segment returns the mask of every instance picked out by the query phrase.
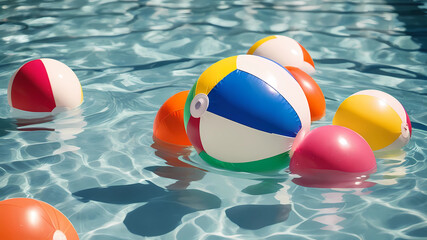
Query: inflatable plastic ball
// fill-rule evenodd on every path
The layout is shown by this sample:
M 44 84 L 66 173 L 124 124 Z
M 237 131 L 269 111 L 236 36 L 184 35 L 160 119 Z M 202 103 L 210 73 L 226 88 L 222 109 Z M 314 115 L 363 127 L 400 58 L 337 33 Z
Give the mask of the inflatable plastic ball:
M 294 67 L 286 67 L 286 68 L 298 82 L 304 92 L 305 96 L 307 97 L 308 103 L 310 108 L 311 120 L 314 121 L 320 120 L 325 114 L 326 108 L 325 98 L 321 89 L 318 84 L 314 81 L 312 77 L 303 71 L 298 68 Z
M 331 125 L 329 126 L 323 126 L 307 132 L 302 136 L 298 135 L 296 142 L 292 149 L 289 169 L 294 174 L 299 174 L 302 178 L 297 180 L 301 183 L 305 182 L 304 186 L 310 183 L 319 185 L 324 184 L 337 187 L 356 185 L 366 179 L 366 175 L 376 171 L 376 160 L 373 152 L 366 141 L 358 134 L 350 129 L 339 126 Z
M 175 145 L 186 146 L 191 146 L 191 143 L 187 136 L 185 129 L 184 122 L 184 110 L 185 104 L 189 91 L 183 91 L 176 94 L 171 97 L 162 105 L 157 114 L 154 121 L 153 128 L 153 136 L 155 143 L 159 140 L 163 142 Z
M 389 151 L 399 149 L 406 145 L 410 139 L 412 131 L 411 123 L 409 117 L 401 103 L 396 99 L 390 95 L 381 91 L 375 90 L 365 90 L 356 93 L 344 100 L 338 108 L 333 119 L 333 125 L 340 125 L 351 129 L 360 134 L 369 144 L 373 151 Z
M 16 109 L 32 112 L 54 112 L 61 109 L 69 109 L 77 107 L 83 102 L 83 92 L 79 80 L 73 71 L 63 63 L 53 59 L 43 58 L 27 62 L 16 71 L 10 80 L 8 90 L 8 102 L 10 106 Z
M 191 89 L 186 102 L 184 116 L 187 134 L 192 144 L 198 152 L 202 159 L 215 166 L 238 171 L 257 172 L 278 170 L 288 166 L 289 160 L 288 153 L 296 136 L 300 130 L 310 128 L 310 112 L 307 100 L 301 88 L 289 72 L 280 65 L 268 59 L 252 55 L 240 55 L 224 59 L 214 64 L 204 71 Z
M 268 58 L 280 64 L 285 67 L 290 66 L 299 68 L 311 76 L 315 72 L 315 68 L 314 63 L 311 57 L 304 47 L 295 40 L 291 38 L 284 36 L 278 35 L 274 35 L 262 39 L 258 41 L 248 50 L 247 54 L 256 55 Z
M 0 201 L 0 240 L 22 240 L 26 239 L 31 240 L 78 240 L 79 238 L 76 231 L 68 219 L 59 211 L 50 205 L 44 202 L 32 199 L 24 198 L 17 198 Z
M 290 171 L 297 174 L 304 175 L 305 170 L 314 169 L 335 170 L 345 172 L 368 172 L 376 168 L 376 161 L 373 152 L 366 141 L 358 134 L 350 129 L 340 126 L 329 125 L 316 128 L 307 133 L 296 145 L 292 150 L 292 155 L 290 165 Z

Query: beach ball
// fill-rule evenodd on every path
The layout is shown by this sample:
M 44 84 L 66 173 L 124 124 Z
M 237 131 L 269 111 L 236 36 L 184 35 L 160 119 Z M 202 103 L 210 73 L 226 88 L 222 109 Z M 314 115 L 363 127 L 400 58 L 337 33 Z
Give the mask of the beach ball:
M 300 69 L 295 67 L 286 67 L 286 68 L 298 82 L 304 92 L 304 93 L 307 98 L 310 110 L 311 118 L 312 121 L 320 120 L 325 114 L 326 108 L 325 98 L 321 89 L 318 84 L 314 81 L 312 77 Z
M 32 199 L 24 198 L 17 198 L 0 201 L 0 239 L 5 240 L 78 240 L 79 238 L 76 231 L 68 219 L 59 211 L 50 205 L 44 202 Z
M 300 69 L 310 75 L 315 72 L 315 68 L 314 63 L 311 57 L 305 48 L 295 40 L 289 37 L 278 35 L 274 35 L 262 39 L 258 41 L 248 50 L 247 54 L 256 55 L 268 58 L 280 64 L 285 67 L 289 66 L 296 67 Z
M 191 146 L 191 143 L 187 136 L 185 129 L 184 122 L 184 108 L 185 104 L 189 91 L 187 90 L 178 93 L 170 97 L 161 107 L 158 111 L 154 121 L 153 128 L 153 137 L 155 141 L 160 140 L 166 143 L 176 145 L 187 146 Z
M 371 172 L 376 170 L 376 160 L 373 152 L 366 141 L 358 134 L 352 130 L 341 126 L 330 125 L 316 128 L 310 131 L 300 138 L 300 135 L 292 149 L 292 155 L 289 168 L 291 172 L 303 176 L 310 175 L 313 170 L 330 170 L 353 173 L 362 173 Z
M 344 100 L 338 108 L 333 119 L 333 125 L 340 125 L 351 129 L 360 134 L 369 144 L 373 151 L 389 151 L 399 149 L 406 145 L 410 140 L 412 129 L 409 117 L 401 103 L 392 96 L 384 92 L 376 90 L 365 90 L 356 93 Z
M 31 61 L 26 63 L 17 70 L 9 81 L 8 92 L 8 102 L 10 106 L 16 109 L 32 112 L 50 112 L 62 109 L 70 109 L 79 106 L 83 101 L 83 92 L 79 80 L 74 72 L 65 64 L 56 60 L 44 58 Z
M 252 172 L 270 171 L 287 167 L 289 162 L 288 153 L 296 136 L 301 129 L 310 128 L 310 112 L 307 100 L 302 89 L 289 72 L 280 65 L 268 59 L 252 55 L 240 55 L 224 59 L 214 64 L 204 71 L 191 89 L 187 99 L 184 114 L 184 120 L 188 137 L 202 159 L 215 166 L 232 170 Z

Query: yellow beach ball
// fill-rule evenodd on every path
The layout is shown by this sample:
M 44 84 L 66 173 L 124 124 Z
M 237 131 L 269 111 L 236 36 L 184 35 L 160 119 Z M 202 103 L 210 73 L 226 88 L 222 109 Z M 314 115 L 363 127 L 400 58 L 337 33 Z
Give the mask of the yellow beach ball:
M 411 125 L 409 117 L 401 103 L 391 95 L 377 90 L 363 90 L 352 95 L 343 101 L 337 110 L 333 119 L 333 125 L 339 125 L 349 128 L 358 133 L 368 142 L 373 151 L 385 151 L 399 149 L 406 145 L 409 141 L 412 131 Z

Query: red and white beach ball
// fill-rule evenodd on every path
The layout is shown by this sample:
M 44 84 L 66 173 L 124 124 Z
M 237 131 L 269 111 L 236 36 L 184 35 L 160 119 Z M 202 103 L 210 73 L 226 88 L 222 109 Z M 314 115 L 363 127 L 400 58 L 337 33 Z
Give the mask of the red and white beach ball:
M 79 80 L 76 75 L 68 66 L 61 62 L 53 59 L 43 58 L 27 62 L 16 71 L 10 80 L 8 88 L 8 102 L 10 106 L 16 109 L 32 112 L 51 112 L 60 109 L 71 109 L 79 106 L 83 101 L 83 93 Z

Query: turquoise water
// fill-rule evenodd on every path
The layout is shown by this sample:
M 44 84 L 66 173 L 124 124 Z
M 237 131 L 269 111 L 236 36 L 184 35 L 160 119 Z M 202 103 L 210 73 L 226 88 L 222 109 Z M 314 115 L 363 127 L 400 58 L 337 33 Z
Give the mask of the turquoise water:
M 36 1 L 0 1 L 0 123 L 0 200 L 18 197 L 36 198 L 55 206 L 70 219 L 82 240 L 175 239 L 382 239 L 427 239 L 427 153 L 425 141 L 427 133 L 427 36 L 427 4 L 422 1 L 386 0 L 342 1 L 115 1 L 106 0 Z M 245 53 L 256 40 L 275 34 L 286 35 L 299 41 L 313 57 L 317 71 L 313 77 L 321 87 L 326 98 L 327 112 L 323 119 L 312 124 L 312 128 L 331 124 L 334 113 L 342 101 L 355 92 L 366 89 L 377 89 L 391 94 L 403 104 L 412 120 L 413 134 L 411 141 L 397 156 L 377 156 L 378 171 L 368 179 L 376 185 L 365 189 L 310 188 L 297 185 L 286 169 L 277 174 L 264 176 L 246 173 L 238 173 L 216 169 L 203 162 L 192 149 L 176 149 L 168 152 L 152 142 L 152 124 L 157 111 L 166 99 L 179 91 L 188 90 L 206 68 L 222 58 Z M 13 118 L 7 103 L 7 85 L 14 71 L 25 62 L 42 57 L 60 60 L 72 68 L 80 79 L 85 97 L 83 105 L 78 109 L 50 118 L 27 122 Z

